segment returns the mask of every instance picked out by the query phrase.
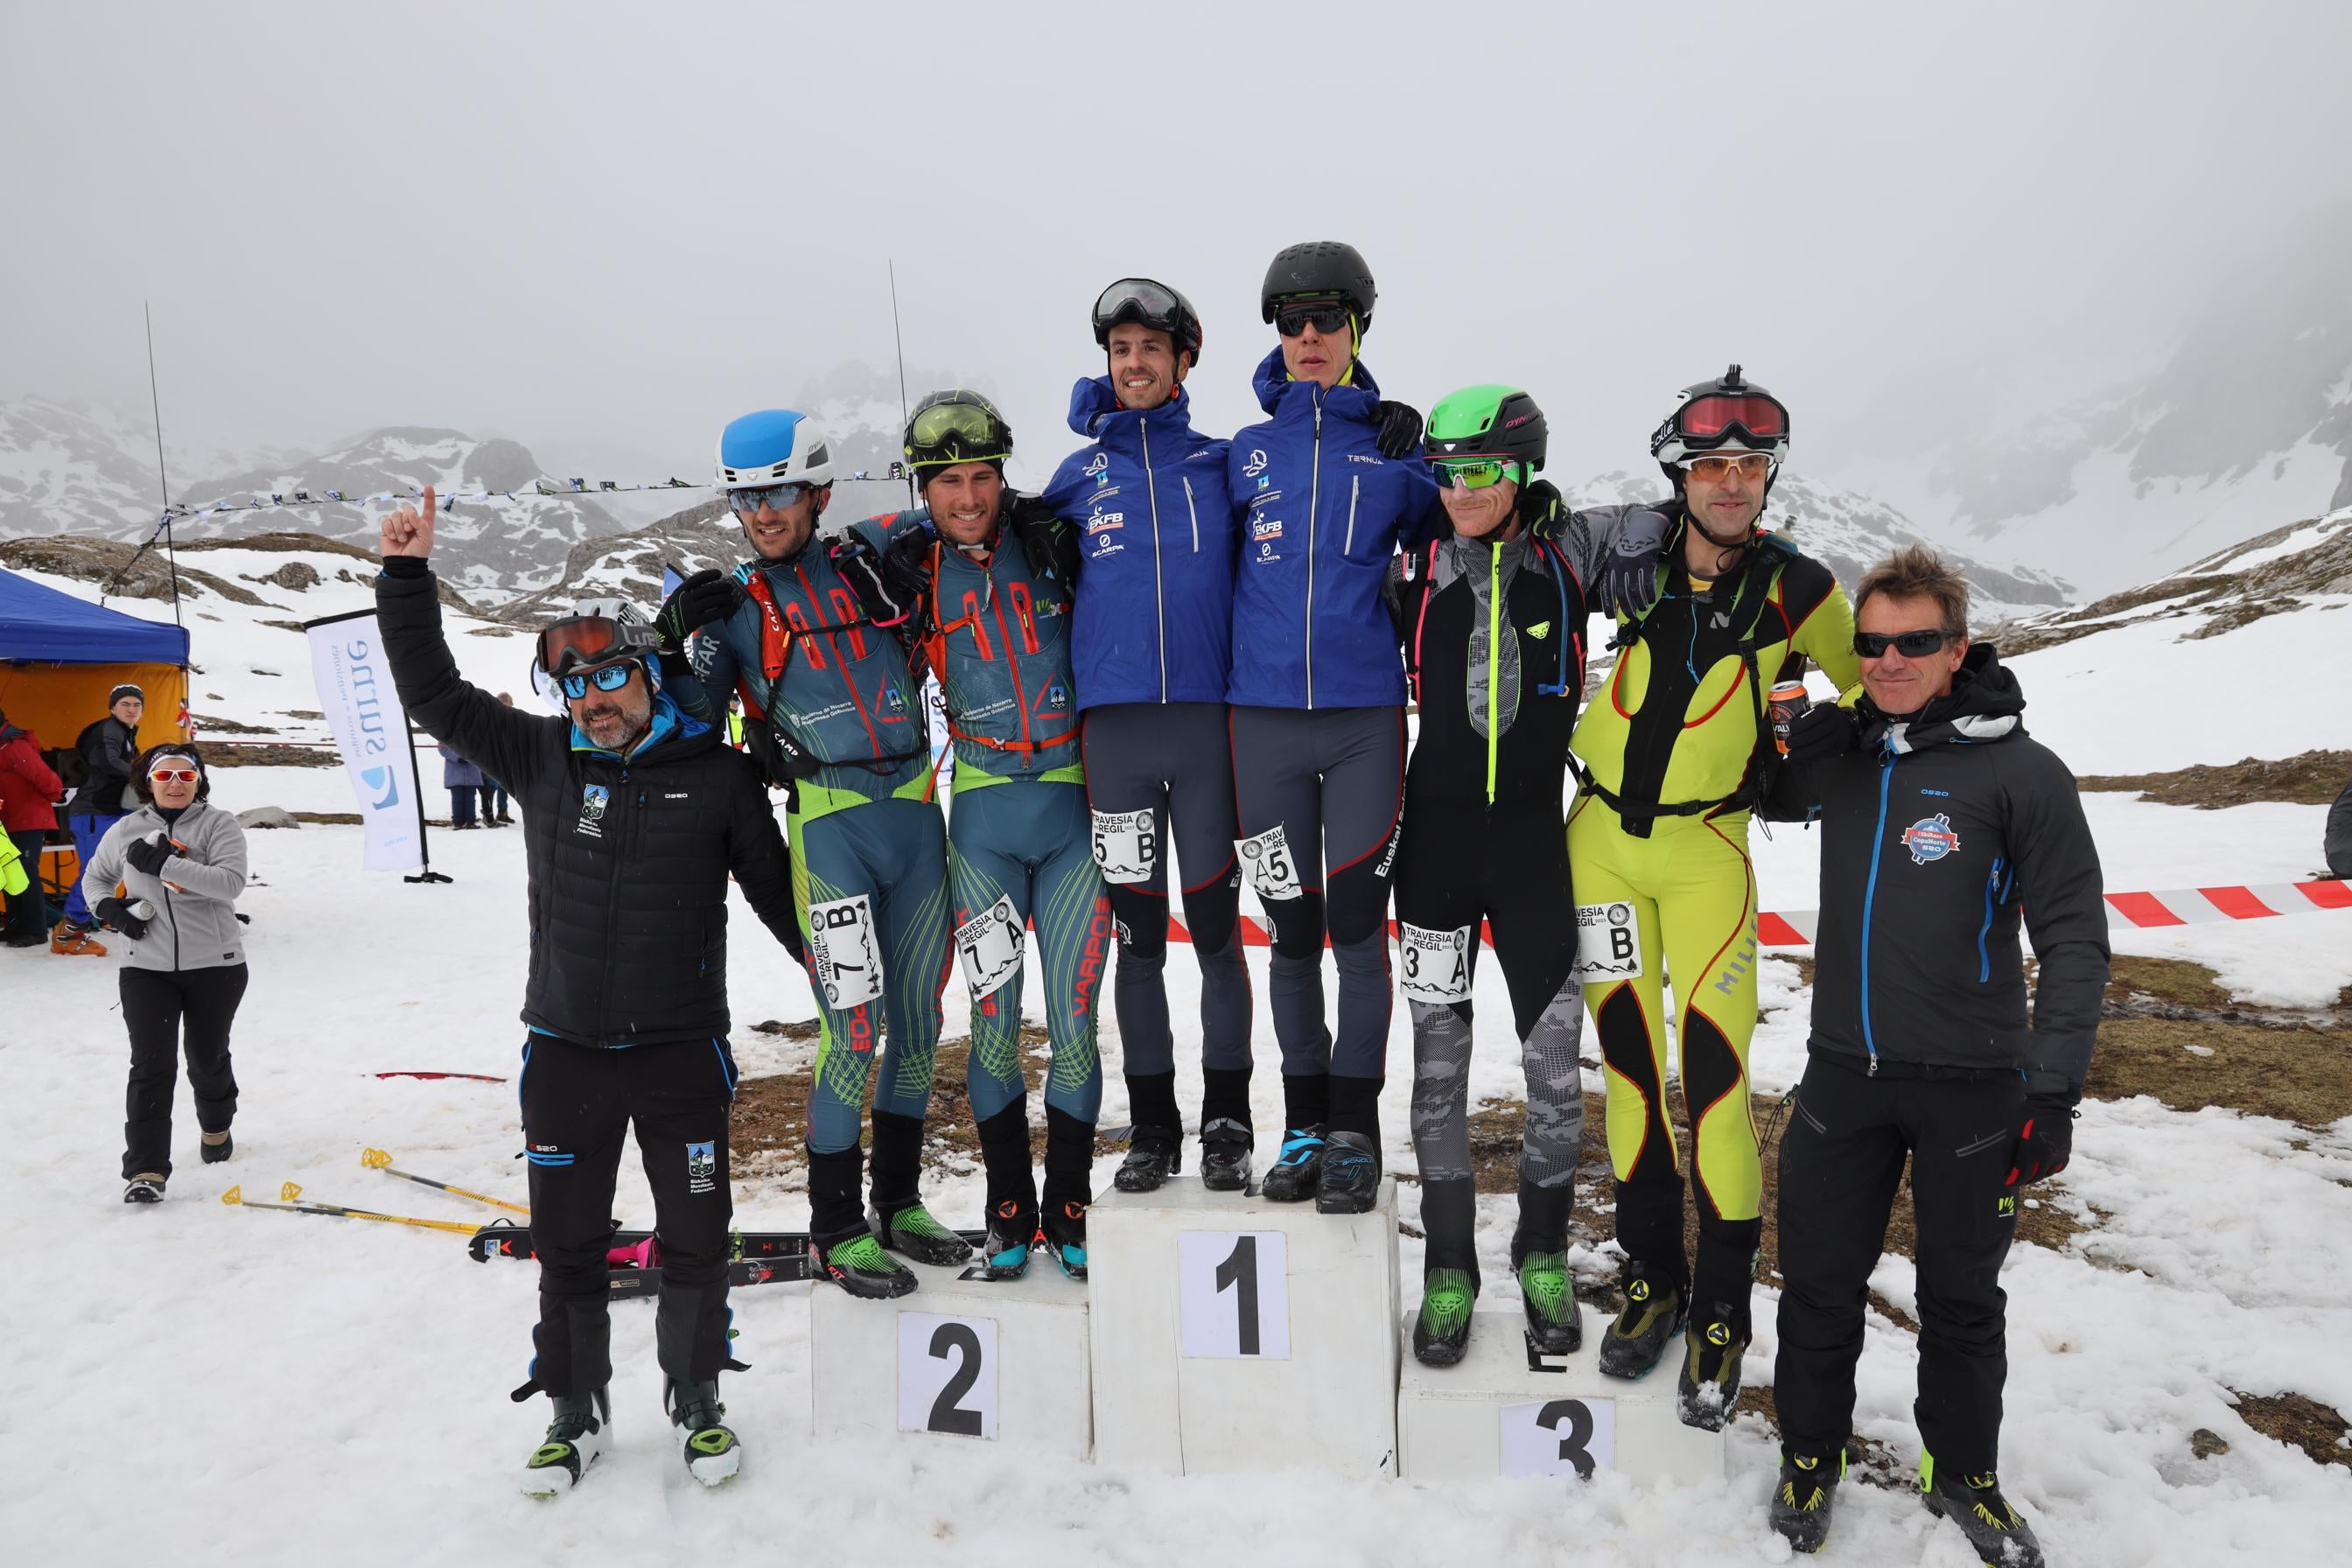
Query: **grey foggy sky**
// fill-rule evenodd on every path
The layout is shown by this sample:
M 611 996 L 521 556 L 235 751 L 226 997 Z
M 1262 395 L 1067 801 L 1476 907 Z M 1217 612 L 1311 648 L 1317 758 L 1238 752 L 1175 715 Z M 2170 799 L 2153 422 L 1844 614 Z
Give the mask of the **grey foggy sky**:
M 890 363 L 885 257 L 896 255 L 909 363 L 986 374 L 1035 465 L 1074 444 L 1061 422 L 1071 379 L 1099 370 L 1084 312 L 1105 281 L 1138 271 L 1185 289 L 1207 318 L 1197 423 L 1217 434 L 1257 415 L 1246 376 L 1272 341 L 1255 290 L 1272 251 L 1298 238 L 1344 237 L 1367 253 L 1382 293 L 1365 357 L 1388 394 L 1421 405 L 1472 381 L 1518 381 L 1550 412 L 1558 477 L 1645 462 L 1644 437 L 1677 387 L 1738 358 L 1795 406 L 1799 460 L 1821 472 L 1966 429 L 1983 408 L 2026 411 L 2159 362 L 2214 283 L 2347 190 L 2340 90 L 2352 47 L 2352 7 L 2337 3 L 1485 7 L 1464 4 L 1059 5 L 0 5 L 0 390 L 146 405 L 140 300 L 153 301 L 165 424 L 175 443 L 311 447 L 376 424 L 430 423 L 519 437 L 541 450 L 702 478 L 717 426 L 852 357 Z

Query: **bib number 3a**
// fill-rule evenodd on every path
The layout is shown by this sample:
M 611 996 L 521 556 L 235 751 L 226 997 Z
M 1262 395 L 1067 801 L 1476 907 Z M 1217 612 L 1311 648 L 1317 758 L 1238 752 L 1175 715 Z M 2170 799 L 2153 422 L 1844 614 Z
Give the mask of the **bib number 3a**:
M 1465 999 L 1470 994 L 1471 981 L 1469 947 L 1475 934 L 1472 925 L 1452 930 L 1433 930 L 1400 922 L 1401 988 L 1407 1000 L 1433 1005 L 1447 1005 Z
M 855 1007 L 881 995 L 884 982 L 868 895 L 861 894 L 849 898 L 812 904 L 808 909 L 810 961 L 828 1005 L 837 1011 Z
M 1576 910 L 1578 959 L 1573 977 L 1582 984 L 1639 978 L 1645 973 L 1638 917 L 1632 902 L 1620 901 L 1601 904 L 1578 904 Z
M 1024 924 L 1008 897 L 1002 898 L 956 930 L 955 945 L 972 1000 L 978 1001 L 993 994 L 1020 971 L 1024 953 Z
M 1282 825 L 1277 824 L 1261 833 L 1236 841 L 1236 851 L 1258 897 L 1265 900 L 1283 900 L 1299 898 L 1302 892 L 1296 864 Z
M 1108 813 L 1097 811 L 1092 814 L 1092 846 L 1094 857 L 1106 882 L 1126 886 L 1149 881 L 1156 866 L 1159 838 L 1154 812 L 1148 808 L 1132 812 Z

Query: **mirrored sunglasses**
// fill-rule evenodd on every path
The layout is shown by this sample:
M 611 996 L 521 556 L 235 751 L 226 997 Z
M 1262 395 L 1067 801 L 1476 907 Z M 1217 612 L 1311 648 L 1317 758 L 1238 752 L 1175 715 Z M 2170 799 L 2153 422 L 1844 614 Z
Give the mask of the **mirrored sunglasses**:
M 560 685 L 565 695 L 575 700 L 584 697 L 592 681 L 598 690 L 608 692 L 616 691 L 626 685 L 635 668 L 633 662 L 625 661 L 585 671 L 575 671 L 561 677 Z

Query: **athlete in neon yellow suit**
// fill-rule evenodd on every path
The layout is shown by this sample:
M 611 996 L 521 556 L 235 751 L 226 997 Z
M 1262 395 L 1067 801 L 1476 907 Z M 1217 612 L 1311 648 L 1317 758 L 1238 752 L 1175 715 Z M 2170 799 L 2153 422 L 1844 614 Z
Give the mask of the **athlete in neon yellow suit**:
M 1827 568 L 1756 526 L 1789 440 L 1786 408 L 1733 366 L 1725 377 L 1689 388 L 1651 443 L 1677 492 L 1664 506 L 1667 552 L 1651 604 L 1621 618 L 1619 660 L 1585 710 L 1571 744 L 1583 786 L 1567 833 L 1580 931 L 1580 971 L 1605 1061 L 1608 1138 L 1617 1185 L 1617 1237 L 1626 1254 L 1627 1308 L 1603 1338 L 1600 1365 L 1612 1376 L 1637 1377 L 1655 1365 L 1678 1327 L 1688 1339 L 1678 1390 L 1685 1422 L 1719 1429 L 1738 1392 L 1760 1220 L 1761 1163 L 1749 1104 L 1747 1056 L 1757 1015 L 1756 885 L 1746 846 L 1750 806 L 1776 754 L 1766 716 L 1766 690 L 1814 659 L 1845 689 L 1858 680 L 1850 605 Z M 1690 1120 L 1699 1234 L 1695 1276 L 1683 1252 L 1683 1176 L 1665 1101 L 1667 1028 L 1661 982 L 1673 979 L 1683 1091 Z

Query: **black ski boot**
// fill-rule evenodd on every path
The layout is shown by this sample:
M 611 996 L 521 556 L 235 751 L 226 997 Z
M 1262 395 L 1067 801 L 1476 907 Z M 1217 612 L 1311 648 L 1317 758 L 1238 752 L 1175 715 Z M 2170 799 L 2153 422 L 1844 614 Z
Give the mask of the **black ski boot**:
M 1841 1448 L 1833 1465 L 1828 1458 L 1798 1454 L 1783 1446 L 1779 1483 L 1770 1501 L 1769 1515 L 1771 1528 L 1790 1543 L 1795 1552 L 1810 1554 L 1818 1552 L 1824 1543 L 1831 1526 L 1835 1489 L 1845 1473 L 1846 1455 Z
M 1327 1138 L 1316 1194 L 1318 1212 L 1327 1214 L 1359 1214 L 1370 1212 L 1377 1202 L 1381 1178 L 1380 1160 L 1372 1139 L 1362 1132 L 1333 1131 Z
M 811 1237 L 808 1247 L 812 1278 L 830 1279 L 857 1298 L 875 1300 L 899 1298 L 918 1289 L 915 1274 L 887 1254 L 864 1219 L 859 1201 L 862 1153 L 855 1145 L 845 1151 L 828 1152 L 808 1152 Z
M 1626 1380 L 1643 1377 L 1657 1365 L 1669 1343 L 1684 1326 L 1686 1311 L 1681 1283 L 1653 1280 L 1643 1262 L 1630 1262 L 1626 1276 L 1624 1310 L 1604 1332 L 1598 1357 L 1599 1369 L 1603 1374 Z
M 1686 1350 L 1677 1382 L 1677 1414 L 1685 1425 L 1708 1431 L 1721 1431 L 1733 1415 L 1741 1384 L 1742 1361 L 1749 1334 L 1730 1304 L 1718 1302 L 1688 1321 L 1685 1335 Z
M 1263 1196 L 1274 1202 L 1301 1202 L 1318 1194 L 1327 1142 L 1323 1126 L 1318 1124 L 1286 1131 L 1280 1154 L 1264 1180 Z
M 1067 1199 L 1048 1205 L 1043 1212 L 1040 1233 L 1044 1248 L 1067 1278 L 1083 1282 L 1087 1277 L 1087 1203 Z
M 971 1247 L 932 1215 L 920 1201 L 919 1180 L 924 1121 L 876 1110 L 872 1114 L 871 1185 L 874 1204 L 868 1222 L 884 1247 L 933 1266 L 954 1267 L 969 1260 Z
M 590 1392 L 552 1397 L 553 1417 L 541 1441 L 530 1457 L 520 1482 L 523 1495 L 542 1500 L 562 1495 L 577 1485 L 609 1441 L 610 1406 L 608 1388 L 601 1385 Z
M 1170 1176 L 1181 1173 L 1182 1139 L 1180 1128 L 1138 1125 L 1133 1129 L 1127 1156 L 1114 1175 L 1114 1187 L 1122 1192 L 1141 1193 L 1158 1190 Z
M 1440 1268 L 1426 1273 L 1423 1300 L 1412 1329 L 1412 1341 L 1413 1354 L 1423 1364 L 1440 1367 L 1456 1365 L 1466 1353 L 1478 1284 L 1471 1274 L 1462 1269 Z
M 1092 1200 L 1092 1174 L 1096 1126 L 1050 1104 L 1046 1109 L 1046 1141 L 1041 1237 L 1045 1249 L 1067 1278 L 1081 1280 L 1087 1279 L 1086 1215 Z
M 205 1163 L 224 1163 L 233 1157 L 234 1142 L 231 1130 L 224 1129 L 218 1133 L 204 1132 L 201 1137 L 200 1152 L 202 1162 Z
M 1025 1204 L 1016 1197 L 1007 1197 L 990 1206 L 982 1263 L 987 1279 L 1017 1279 L 1025 1273 L 1039 1228 L 1037 1210 L 1033 1204 Z
M 129 1179 L 123 1191 L 122 1201 L 126 1204 L 151 1205 L 164 1201 L 166 1176 L 156 1173 L 141 1173 Z
M 1032 1167 L 1025 1102 L 1016 1100 L 978 1122 L 977 1132 L 982 1148 L 987 1191 L 987 1215 L 982 1264 L 987 1278 L 993 1279 L 1019 1279 L 1025 1272 L 1037 1230 L 1037 1195 Z
M 1201 1180 L 1205 1190 L 1224 1192 L 1246 1191 L 1253 1174 L 1254 1130 L 1247 1124 L 1229 1118 L 1219 1118 L 1204 1123 L 1202 1133 Z
M 734 1478 L 740 1470 L 741 1448 L 735 1434 L 724 1423 L 725 1406 L 719 1402 L 717 1381 L 698 1382 L 669 1376 L 665 1379 L 665 1407 L 674 1426 L 685 1432 L 683 1456 L 690 1476 L 705 1487 L 714 1487 Z
M 1574 1292 L 1574 1283 L 1565 1251 L 1528 1251 L 1517 1257 L 1513 1268 L 1520 1287 L 1528 1338 L 1538 1355 L 1559 1356 L 1576 1353 L 1581 1346 L 1580 1308 Z
M 2043 1568 L 2044 1557 L 2031 1526 L 2000 1491 L 1997 1476 L 1990 1472 L 1976 1476 L 1939 1473 L 1932 1456 L 1923 1451 L 1920 1470 L 1921 1500 L 1931 1513 L 1953 1521 L 1964 1532 L 1982 1561 L 1992 1568 Z

